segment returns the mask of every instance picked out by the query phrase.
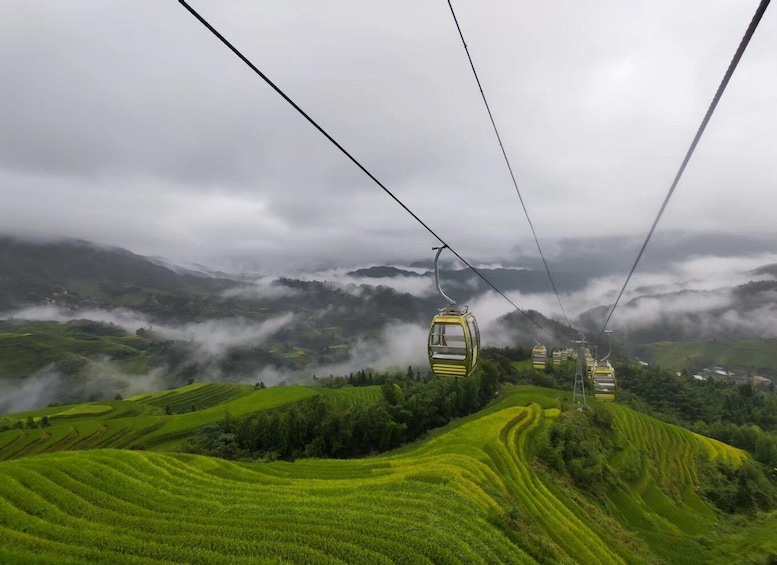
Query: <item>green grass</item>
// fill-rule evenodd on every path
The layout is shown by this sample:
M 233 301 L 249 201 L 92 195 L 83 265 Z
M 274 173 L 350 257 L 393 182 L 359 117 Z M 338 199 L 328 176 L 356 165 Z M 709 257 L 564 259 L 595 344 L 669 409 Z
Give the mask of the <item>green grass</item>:
M 525 371 L 533 368 L 532 361 L 531 359 L 520 361 L 513 361 L 511 364 L 515 369 L 521 371 Z
M 81 405 L 77 405 L 57 413 L 51 415 L 51 418 L 59 418 L 81 416 L 93 416 L 102 415 L 113 411 L 113 407 L 99 404 L 85 404 Z
M 559 391 L 534 387 L 509 387 L 488 408 L 434 432 L 424 440 L 385 455 L 351 460 L 302 459 L 292 463 L 237 463 L 187 454 L 95 448 L 145 443 L 154 450 L 169 449 L 193 427 L 229 413 L 240 415 L 323 394 L 343 404 L 370 403 L 380 399 L 380 387 L 329 389 L 282 387 L 254 391 L 239 389 L 225 402 L 191 413 L 165 416 L 161 406 L 206 394 L 212 385 L 195 386 L 108 403 L 114 411 L 89 417 L 87 409 L 45 430 L 11 430 L 0 435 L 0 453 L 9 452 L 11 460 L 0 463 L 0 563 L 259 563 L 702 563 L 763 562 L 777 549 L 777 516 L 760 516 L 741 523 L 718 515 L 698 494 L 697 458 L 723 458 L 737 465 L 746 454 L 729 446 L 658 421 L 616 404 L 612 405 L 617 452 L 611 464 L 620 468 L 637 461 L 633 479 L 591 499 L 544 469 L 534 457 L 535 441 L 559 414 Z M 213 399 L 225 392 L 212 388 Z M 128 416 L 133 407 L 143 412 Z

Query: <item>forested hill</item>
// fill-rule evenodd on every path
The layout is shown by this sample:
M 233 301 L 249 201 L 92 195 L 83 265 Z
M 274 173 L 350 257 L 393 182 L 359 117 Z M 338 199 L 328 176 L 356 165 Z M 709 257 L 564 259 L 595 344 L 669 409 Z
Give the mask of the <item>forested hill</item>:
M 130 304 L 143 292 L 203 295 L 221 291 L 238 285 L 235 281 L 210 277 L 199 277 L 188 274 L 180 274 L 124 249 L 104 247 L 78 240 L 43 243 L 0 237 L 0 309 L 8 309 L 35 304 L 54 297 L 71 306 L 83 305 Z
M 345 326 L 344 331 L 358 334 L 364 327 L 363 318 L 372 318 L 371 329 L 379 328 L 387 320 L 409 321 L 432 315 L 436 309 L 433 302 L 388 288 L 363 286 L 355 291 L 320 282 L 281 278 L 276 280 L 262 279 L 261 285 L 239 280 L 186 273 L 181 274 L 152 260 L 119 248 L 107 248 L 80 241 L 41 243 L 0 238 L 0 311 L 48 303 L 69 311 L 126 308 L 148 316 L 156 323 L 186 322 L 239 316 L 259 320 L 292 311 L 329 312 L 332 326 Z
M 612 325 L 621 340 L 635 344 L 650 343 L 664 341 L 689 341 L 710 339 L 741 340 L 777 336 L 777 327 L 773 322 L 777 307 L 777 280 L 758 280 L 728 288 L 724 287 L 709 291 L 689 290 L 639 296 L 622 304 Z M 598 331 L 611 306 L 599 306 L 581 314 L 577 322 L 581 327 L 590 332 Z
M 519 291 L 523 293 L 544 293 L 549 291 L 547 275 L 543 269 L 506 268 L 502 267 L 481 267 L 477 270 L 484 275 L 490 282 L 503 291 Z M 494 289 L 469 269 L 440 268 L 440 276 L 445 288 L 455 292 L 458 301 L 467 301 L 478 295 Z M 348 272 L 349 276 L 369 278 L 383 278 L 406 277 L 412 278 L 433 277 L 433 266 L 423 274 L 413 271 L 390 266 L 374 266 Z M 560 292 L 570 292 L 583 290 L 591 273 L 559 271 L 554 273 L 554 280 Z

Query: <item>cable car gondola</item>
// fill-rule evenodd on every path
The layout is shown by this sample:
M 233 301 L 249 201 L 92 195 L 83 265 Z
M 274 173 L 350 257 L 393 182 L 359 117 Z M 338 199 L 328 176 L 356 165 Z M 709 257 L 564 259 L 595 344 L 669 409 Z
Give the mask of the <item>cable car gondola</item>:
M 475 317 L 466 307 L 460 307 L 441 290 L 439 278 L 439 255 L 446 246 L 435 248 L 437 252 L 435 259 L 435 283 L 440 294 L 448 303 L 432 321 L 428 342 L 428 356 L 432 372 L 437 376 L 449 376 L 458 377 L 468 376 L 476 367 L 478 362 L 480 343 L 479 329 Z
M 604 401 L 614 401 L 616 397 L 616 382 L 614 369 L 608 359 L 612 353 L 611 334 L 611 330 L 604 330 L 608 337 L 608 354 L 600 361 L 595 362 L 592 374 L 594 396 L 597 400 Z
M 552 353 L 552 363 L 554 367 L 558 367 L 561 366 L 562 360 L 562 351 L 558 349 L 554 349 Z
M 596 400 L 605 401 L 615 401 L 616 383 L 614 370 L 609 361 L 597 362 L 593 372 L 593 382 L 594 396 Z
M 537 345 L 533 348 L 532 353 L 532 365 L 534 369 L 542 370 L 546 370 L 547 355 L 547 351 L 546 347 L 537 343 Z

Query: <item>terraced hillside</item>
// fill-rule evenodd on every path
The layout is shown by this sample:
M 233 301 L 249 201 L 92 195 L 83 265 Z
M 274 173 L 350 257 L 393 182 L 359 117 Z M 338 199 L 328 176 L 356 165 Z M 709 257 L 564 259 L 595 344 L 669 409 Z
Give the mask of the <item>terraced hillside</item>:
M 148 372 L 149 354 L 149 341 L 136 335 L 129 335 L 119 328 L 81 320 L 65 323 L 34 321 L 0 320 L 0 377 L 8 379 L 22 379 L 48 365 L 58 363 L 65 369 L 71 369 L 94 358 L 112 358 L 122 370 L 132 373 Z
M 309 387 L 279 387 L 257 390 L 251 386 L 222 383 L 198 383 L 177 389 L 138 396 L 126 400 L 108 401 L 50 408 L 0 417 L 0 426 L 11 428 L 0 433 L 0 461 L 56 451 L 108 448 L 127 449 L 151 449 L 165 451 L 176 450 L 197 428 L 221 419 L 228 413 L 236 417 L 285 405 L 316 394 L 326 394 L 339 404 L 376 402 L 380 395 L 379 387 L 347 388 L 333 390 Z M 46 415 L 51 426 L 31 429 L 24 426 L 28 420 L 38 423 Z
M 236 463 L 186 454 L 108 450 L 43 454 L 0 463 L 0 561 L 4 563 L 245 563 L 268 562 L 333 563 L 567 563 L 744 562 L 766 558 L 775 546 L 774 517 L 762 518 L 757 528 L 760 539 L 733 529 L 697 496 L 697 458 L 726 458 L 734 464 L 744 456 L 742 452 L 617 406 L 612 407 L 620 448 L 612 464 L 623 465 L 636 457 L 640 468 L 632 483 L 615 486 L 595 504 L 547 473 L 534 459 L 534 445 L 541 432 L 558 416 L 557 391 L 522 386 L 511 390 L 490 408 L 439 430 L 427 439 L 387 455 L 355 460 L 299 460 L 294 463 Z

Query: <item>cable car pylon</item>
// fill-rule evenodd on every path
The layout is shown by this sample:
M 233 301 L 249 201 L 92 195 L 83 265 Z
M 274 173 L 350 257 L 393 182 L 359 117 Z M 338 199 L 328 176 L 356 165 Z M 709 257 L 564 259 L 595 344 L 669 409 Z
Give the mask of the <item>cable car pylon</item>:
M 587 404 L 585 392 L 585 381 L 583 365 L 585 361 L 585 349 L 586 343 L 584 339 L 571 342 L 578 345 L 578 349 L 575 378 L 573 390 L 573 405 L 582 405 L 582 408 L 586 408 Z

